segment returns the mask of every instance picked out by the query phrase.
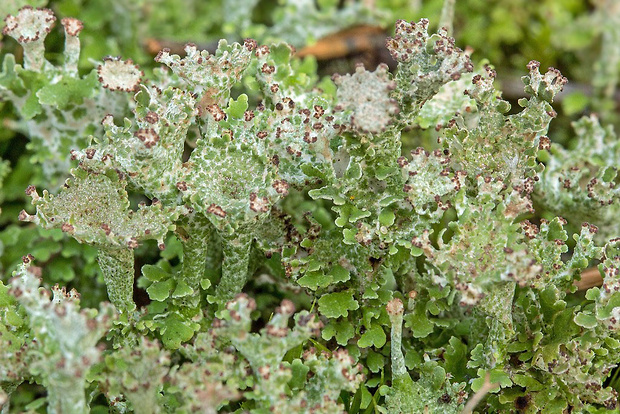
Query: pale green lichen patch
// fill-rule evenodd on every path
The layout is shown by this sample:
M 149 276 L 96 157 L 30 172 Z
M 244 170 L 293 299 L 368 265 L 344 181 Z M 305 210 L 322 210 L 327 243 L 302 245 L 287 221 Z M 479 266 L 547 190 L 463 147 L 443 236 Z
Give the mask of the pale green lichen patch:
M 336 350 L 331 355 L 312 348 L 304 352 L 301 357 L 289 362 L 283 362 L 284 354 L 317 334 L 322 325 L 316 316 L 305 311 L 296 313 L 293 303 L 287 299 L 276 308 L 272 320 L 261 330 L 260 334 L 250 332 L 250 314 L 256 307 L 255 301 L 245 295 L 240 295 L 227 304 L 221 320 L 215 322 L 213 332 L 214 337 L 225 336 L 229 338 L 236 349 L 250 362 L 256 382 L 253 389 L 247 395 L 269 406 L 277 406 L 283 409 L 298 411 L 308 406 L 315 407 L 318 412 L 341 412 L 343 407 L 338 401 L 339 390 L 355 391 L 364 380 L 360 365 L 343 349 Z M 277 396 L 286 391 L 289 386 L 295 389 L 295 393 L 286 401 L 282 401 Z M 293 328 L 289 328 L 289 319 L 295 314 L 295 323 Z
M 99 133 L 102 129 L 100 122 L 106 113 L 124 112 L 128 107 L 127 97 L 122 94 L 111 94 L 97 82 L 98 75 L 94 70 L 82 76 L 77 73 L 77 64 L 80 53 L 79 33 L 81 29 L 81 21 L 69 18 L 63 19 L 65 30 L 64 66 L 54 66 L 44 58 L 44 40 L 55 18 L 49 9 L 34 9 L 26 5 L 16 16 L 9 16 L 4 31 L 24 44 L 24 65 L 16 65 L 14 55 L 6 55 L 0 74 L 0 97 L 11 102 L 21 118 L 18 122 L 7 124 L 10 128 L 26 134 L 30 140 L 28 148 L 31 153 L 31 161 L 43 167 L 34 169 L 36 179 L 49 183 L 51 189 L 58 189 L 71 167 L 69 156 L 70 151 L 83 148 L 89 133 Z
M 493 86 L 493 80 L 496 75 L 494 70 L 487 66 L 485 76 L 477 75 L 472 78 L 472 85 L 466 92 L 476 103 L 476 110 L 469 113 L 463 113 L 448 124 L 445 133 L 445 145 L 450 151 L 453 162 L 472 176 L 480 174 L 495 176 L 513 184 L 519 193 L 530 192 L 533 182 L 529 182 L 537 172 L 542 170 L 536 161 L 537 151 L 542 138 L 547 131 L 549 123 L 555 115 L 547 100 L 551 100 L 562 88 L 566 81 L 557 71 L 551 69 L 544 75 L 539 74 L 538 65 L 530 64 L 530 76 L 523 78 L 527 91 L 531 91 L 531 85 L 539 85 L 528 101 L 524 98 L 519 102 L 525 109 L 514 115 L 504 115 L 510 108 L 509 104 L 501 99 Z
M 458 213 L 458 220 L 449 225 L 454 233 L 446 244 L 440 236 L 437 249 L 431 244 L 427 230 L 419 237 L 414 237 L 412 243 L 424 251 L 426 257 L 451 283 L 461 294 L 461 303 L 470 305 L 478 302 L 484 295 L 484 291 L 504 278 L 513 279 L 531 271 L 537 272 L 535 267 L 530 270 L 531 260 L 524 251 L 523 236 L 519 231 L 521 227 L 505 216 L 505 207 L 493 194 L 479 195 L 477 200 L 470 199 L 461 191 L 455 202 L 455 208 Z M 504 262 L 509 262 L 517 268 L 512 271 L 511 267 L 501 268 L 494 265 L 498 257 L 502 257 Z M 477 184 L 481 187 L 492 182 L 489 177 L 488 181 L 480 177 Z
M 159 343 L 147 340 L 143 337 L 138 345 L 133 347 L 129 346 L 122 347 L 113 355 L 107 355 L 103 364 L 102 372 L 98 374 L 105 390 L 106 395 L 110 400 L 119 395 L 124 395 L 129 403 L 129 407 L 135 412 L 144 412 L 157 413 L 161 412 L 160 408 L 163 402 L 161 393 L 165 376 L 169 373 L 170 355 L 166 350 L 162 349 Z
M 474 71 L 469 55 L 454 45 L 454 39 L 449 37 L 445 31 L 441 30 L 435 35 L 429 36 L 427 31 L 428 19 L 422 19 L 417 23 L 400 20 L 396 23 L 395 37 L 389 38 L 386 45 L 393 57 L 399 64 L 395 80 L 398 86 L 394 94 L 398 100 L 404 122 L 412 122 L 423 104 L 440 90 L 441 86 L 451 81 L 460 79 L 462 73 Z
M 227 332 L 233 344 L 249 362 L 255 373 L 259 375 L 263 367 L 274 367 L 280 364 L 287 351 L 304 342 L 309 338 L 318 334 L 318 330 L 322 325 L 317 316 L 304 311 L 297 313 L 295 317 L 295 326 L 292 330 L 288 326 L 288 321 L 295 312 L 295 307 L 291 301 L 285 301 L 277 308 L 271 321 L 262 329 L 260 334 L 250 333 L 251 313 L 256 307 L 255 300 L 241 293 L 233 300 L 228 302 L 222 316 L 222 321 L 217 323 L 216 334 Z
M 394 299 L 387 303 L 386 307 L 391 326 L 391 354 L 392 382 L 391 386 L 382 386 L 379 391 L 386 397 L 386 404 L 389 412 L 398 413 L 422 412 L 426 410 L 435 412 L 460 413 L 462 409 L 462 405 L 467 395 L 464 390 L 465 383 L 453 384 L 448 380 L 445 370 L 435 362 L 427 359 L 416 367 L 420 377 L 417 381 L 413 381 L 406 368 L 402 349 L 403 302 L 399 299 Z
M 140 206 L 137 211 L 130 210 L 128 197 L 125 189 L 126 181 L 115 171 L 109 171 L 105 174 L 101 173 L 93 173 L 79 168 L 72 170 L 73 178 L 69 179 L 56 197 L 44 191 L 43 196 L 39 196 L 34 188 L 29 186 L 27 193 L 38 210 L 31 216 L 24 212 L 19 215 L 22 220 L 34 222 L 46 228 L 59 228 L 79 241 L 105 248 L 135 248 L 141 240 L 155 239 L 161 244 L 169 231 L 174 229 L 174 212 L 156 202 L 149 206 Z
M 202 110 L 206 110 L 209 105 L 224 105 L 230 96 L 230 88 L 240 80 L 243 73 L 249 64 L 251 58 L 256 47 L 256 41 L 247 40 L 244 45 L 236 43 L 229 45 L 225 40 L 221 40 L 215 55 L 211 55 L 206 51 L 200 51 L 193 45 L 189 44 L 185 46 L 186 57 L 181 58 L 177 55 L 171 55 L 165 49 L 160 52 L 155 59 L 158 62 L 166 64 L 172 71 L 183 79 L 191 86 L 195 93 L 200 93 Z
M 389 98 L 389 91 L 396 89 L 396 83 L 389 78 L 387 65 L 381 65 L 373 72 L 366 71 L 363 66 L 357 66 L 355 75 L 335 76 L 334 81 L 338 87 L 338 103 L 344 110 L 351 110 L 351 124 L 362 132 L 377 133 L 383 131 L 391 122 L 393 117 L 399 110 L 396 100 Z
M 164 249 L 164 239 L 170 230 L 174 229 L 174 222 L 181 210 L 163 207 L 161 202 L 154 202 L 151 206 L 141 205 L 136 212 L 130 209 L 125 180 L 117 171 L 109 170 L 105 173 L 97 173 L 77 168 L 72 171 L 73 178 L 69 179 L 57 196 L 49 194 L 46 189 L 40 197 L 34 187 L 29 187 L 27 192 L 36 208 L 36 214 L 30 215 L 23 210 L 20 214 L 20 220 L 33 222 L 45 228 L 58 228 L 80 242 L 90 244 L 99 248 L 98 260 L 106 282 L 109 298 L 119 311 L 126 313 L 135 309 L 132 296 L 134 275 L 133 250 L 142 240 L 157 239 L 160 249 Z
M 451 206 L 450 200 L 465 184 L 465 171 L 453 171 L 450 167 L 450 158 L 440 150 L 436 150 L 431 154 L 422 148 L 418 148 L 411 152 L 411 161 L 404 157 L 397 159 L 404 178 L 403 192 L 407 194 L 405 199 L 418 215 L 440 215 L 447 208 Z
M 552 155 L 546 164 L 546 168 L 541 175 L 542 180 L 536 185 L 535 198 L 552 211 L 564 214 L 565 218 L 577 223 L 586 221 L 595 225 L 600 229 L 599 240 L 616 235 L 617 200 L 619 193 L 616 183 L 617 175 L 617 159 L 620 149 L 615 133 L 611 127 L 603 128 L 595 116 L 581 118 L 572 125 L 579 138 L 574 149 L 570 151 L 555 143 L 547 149 Z
M 30 378 L 35 379 L 48 389 L 48 413 L 88 413 L 88 403 L 85 393 L 86 379 L 89 368 L 100 361 L 102 351 L 96 345 L 110 327 L 113 315 L 112 307 L 104 303 L 99 312 L 94 309 L 79 309 L 79 296 L 75 290 L 69 292 L 56 286 L 50 292 L 40 288 L 40 269 L 31 265 L 32 257 L 25 257 L 23 266 L 15 273 L 9 290 L 25 313 L 30 332 L 29 339 L 21 349 L 16 362 L 27 361 L 27 371 Z
M 74 151 L 72 155 L 93 169 L 110 168 L 119 168 L 124 171 L 129 182 L 141 188 L 148 197 L 156 198 L 167 204 L 177 204 L 180 198 L 180 193 L 186 186 L 182 163 L 184 145 L 189 130 L 194 120 L 196 99 L 188 92 L 171 86 L 165 89 L 144 86 L 136 96 L 136 115 L 135 126 L 127 122 L 122 126 L 115 125 L 111 115 L 106 116 L 102 121 L 105 134 L 101 137 L 95 137 L 90 148 L 80 151 Z
M 131 59 L 124 61 L 117 57 L 105 57 L 103 63 L 98 67 L 97 71 L 99 78 L 98 78 L 103 87 L 112 91 L 134 92 L 138 91 L 142 76 L 144 75 L 137 65 L 135 65 Z

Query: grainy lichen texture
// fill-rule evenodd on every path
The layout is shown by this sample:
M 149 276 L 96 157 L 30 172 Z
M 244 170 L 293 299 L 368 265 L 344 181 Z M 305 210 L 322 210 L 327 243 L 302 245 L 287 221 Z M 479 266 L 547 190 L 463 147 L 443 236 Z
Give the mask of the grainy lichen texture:
M 0 76 L 0 98 L 11 102 L 20 117 L 17 125 L 11 125 L 14 129 L 25 132 L 30 138 L 30 146 L 33 151 L 32 162 L 41 164 L 44 177 L 53 189 L 58 189 L 70 168 L 70 151 L 84 146 L 88 134 L 101 132 L 100 120 L 107 113 L 127 110 L 128 97 L 105 89 L 106 86 L 97 81 L 97 71 L 93 70 L 83 76 L 79 75 L 77 64 L 80 52 L 79 35 L 83 28 L 79 19 L 67 18 L 60 20 L 64 29 L 65 43 L 62 66 L 53 65 L 46 59 L 44 42 L 57 19 L 50 9 L 35 9 L 26 5 L 15 16 L 7 16 L 2 34 L 16 39 L 23 48 L 23 65 L 16 65 L 14 56 L 9 54 L 4 59 Z
M 27 254 L 11 281 L 0 284 L 0 404 L 6 413 L 25 380 L 41 385 L 46 391 L 26 409 L 73 414 L 108 408 L 113 412 L 386 413 L 535 412 L 596 412 L 617 407 L 617 392 L 605 382 L 620 358 L 620 320 L 617 164 L 620 160 L 616 136 L 592 115 L 574 123 L 577 147 L 552 146 L 547 128 L 557 114 L 551 104 L 568 81 L 553 67 L 543 71 L 535 60 L 523 68 L 523 97 L 514 109 L 495 87 L 496 72 L 490 64 L 475 64 L 444 29 L 429 34 L 429 20 L 399 21 L 386 45 L 398 68 L 381 65 L 370 71 L 360 64 L 353 73 L 322 80 L 283 43 L 260 45 L 250 38 L 239 44 L 222 40 L 213 54 L 188 44 L 182 57 L 164 49 L 154 59 L 161 67 L 146 76 L 132 60 L 109 57 L 84 77 L 78 74 L 79 32 L 87 29 L 76 19 L 63 19 L 66 39 L 64 67 L 46 61 L 44 39 L 56 17 L 49 10 L 26 7 L 7 19 L 4 32 L 24 46 L 23 65 L 7 54 L 0 77 L 0 97 L 11 102 L 50 183 L 40 196 L 33 185 L 25 189 L 33 204 L 18 215 L 22 223 L 60 233 L 95 250 L 109 302 L 96 309 L 80 309 L 77 293 L 53 287 L 53 298 L 39 285 L 46 266 Z M 604 283 L 579 296 L 574 285 L 583 270 L 597 265 Z M 256 2 L 248 2 L 232 19 L 245 24 Z M 404 136 L 420 144 L 411 151 L 403 151 Z M 417 134 L 431 134 L 436 142 L 422 146 Z M 302 36 L 304 23 L 289 20 Z M 316 10 L 308 16 L 310 28 L 319 14 Z M 287 1 L 285 10 L 301 7 Z

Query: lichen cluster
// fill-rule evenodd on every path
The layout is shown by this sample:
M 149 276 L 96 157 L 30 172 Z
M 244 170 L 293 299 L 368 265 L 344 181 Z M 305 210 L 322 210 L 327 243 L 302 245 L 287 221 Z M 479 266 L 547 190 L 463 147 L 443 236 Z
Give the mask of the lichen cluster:
M 4 32 L 24 46 L 24 65 L 7 54 L 0 77 L 0 97 L 12 101 L 50 178 L 49 190 L 26 189 L 33 206 L 18 218 L 94 248 L 110 302 L 96 309 L 80 309 L 77 292 L 53 288 L 53 298 L 40 285 L 40 270 L 28 254 L 10 282 L 0 285 L 0 404 L 8 407 L 10 395 L 25 380 L 45 386 L 48 412 L 83 412 L 104 400 L 114 412 L 156 412 L 460 413 L 474 393 L 485 390 L 478 412 L 596 412 L 597 407 L 616 408 L 618 394 L 604 383 L 620 357 L 620 295 L 617 230 L 617 139 L 592 116 L 574 123 L 580 146 L 571 150 L 549 142 L 548 126 L 557 114 L 551 105 L 567 81 L 555 68 L 541 74 L 538 62 L 529 62 L 520 107 L 513 110 L 494 85 L 495 71 L 489 64 L 476 67 L 444 29 L 429 35 L 427 20 L 399 22 L 387 48 L 399 66 L 393 75 L 385 65 L 317 83 L 287 44 L 260 45 L 250 38 L 241 43 L 220 42 L 214 55 L 187 44 L 183 58 L 163 49 L 154 60 L 163 66 L 148 77 L 130 60 L 107 58 L 86 76 L 77 74 L 81 22 L 65 18 L 65 66 L 54 66 L 45 59 L 43 41 L 55 18 L 50 10 L 26 7 L 7 19 Z M 435 130 L 438 145 L 403 154 L 402 134 L 417 128 Z M 597 263 L 604 281 L 578 301 L 573 284 L 585 268 Z M 151 249 L 156 259 L 136 270 L 136 250 Z M 148 294 L 148 305 L 135 304 L 136 287 Z M 534 220 L 541 207 L 557 216 Z M 57 180 L 71 170 L 63 185 Z

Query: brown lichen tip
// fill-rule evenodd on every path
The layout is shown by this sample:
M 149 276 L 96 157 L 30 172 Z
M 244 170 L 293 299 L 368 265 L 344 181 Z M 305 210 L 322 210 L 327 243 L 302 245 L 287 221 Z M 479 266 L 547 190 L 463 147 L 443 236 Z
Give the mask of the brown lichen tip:
M 31 6 L 24 6 L 18 12 L 16 16 L 11 15 L 7 16 L 4 20 L 6 24 L 2 31 L 3 35 L 11 36 L 21 44 L 38 41 L 44 39 L 46 35 L 50 32 L 56 20 L 56 18 L 50 9 L 40 8 L 35 9 Z
M 541 136 L 539 142 L 539 150 L 549 150 L 551 146 L 551 140 L 546 136 Z
M 37 201 L 41 198 L 38 193 L 35 186 L 34 185 L 30 185 L 26 188 L 25 193 L 26 195 L 31 197 L 33 202 L 33 203 Z
M 222 218 L 225 218 L 227 214 L 225 210 L 221 207 L 213 203 L 207 208 L 207 212 L 215 215 Z
M 353 366 L 355 363 L 355 361 L 346 349 L 342 348 L 335 350 L 332 355 L 333 357 L 334 358 L 342 363 Z
M 526 66 L 528 70 L 533 71 L 537 70 L 540 66 L 540 62 L 539 62 L 535 60 L 531 60 Z
M 61 227 L 61 230 L 66 233 L 74 233 L 75 229 L 75 227 L 69 223 L 63 223 Z
M 22 262 L 25 264 L 30 264 L 35 259 L 33 255 L 32 254 L 28 254 L 24 256 L 22 256 Z
M 145 121 L 151 124 L 154 124 L 158 122 L 159 120 L 159 116 L 156 112 L 152 111 L 149 111 L 145 117 Z
M 290 315 L 292 315 L 295 311 L 295 306 L 293 302 L 287 299 L 286 299 L 281 302 L 280 306 L 276 308 L 275 312 L 279 314 Z
M 255 55 L 259 58 L 261 58 L 268 55 L 270 53 L 270 49 L 269 47 L 265 45 L 261 45 L 261 46 L 255 48 Z
M 254 51 L 258 46 L 256 40 L 250 38 L 246 38 L 245 40 L 244 38 L 244 45 L 248 51 Z
M 269 211 L 269 202 L 267 198 L 265 197 L 258 197 L 257 193 L 252 192 L 249 197 L 250 201 L 250 209 L 256 212 L 265 212 Z
M 159 142 L 160 138 L 156 131 L 153 129 L 146 129 L 142 128 L 137 131 L 133 135 L 141 141 L 142 141 L 146 148 L 150 149 L 154 146 Z
M 99 77 L 98 79 L 104 88 L 114 91 L 137 92 L 141 81 L 141 77 L 145 74 L 139 68 L 131 59 L 124 61 L 117 57 L 106 57 L 103 64 L 99 65 L 97 70 Z
M 289 186 L 288 182 L 284 180 L 276 180 L 272 183 L 272 187 L 276 190 L 277 193 L 282 195 L 285 196 L 288 194 Z
M 109 114 L 107 114 L 102 118 L 101 123 L 101 125 L 105 127 L 107 126 L 108 127 L 114 126 L 114 120 L 113 115 Z
M 65 29 L 66 35 L 71 36 L 78 36 L 81 31 L 82 31 L 84 27 L 83 22 L 73 17 L 62 18 L 61 23 Z
M 401 300 L 397 298 L 396 298 L 389 301 L 386 306 L 386 310 L 389 315 L 398 315 L 403 313 L 404 309 L 403 304 Z
M 32 216 L 29 215 L 25 210 L 21 210 L 18 216 L 18 220 L 21 221 L 30 221 L 32 220 Z
M 219 105 L 215 104 L 210 104 L 212 105 L 207 105 L 205 109 L 213 116 L 214 120 L 218 122 L 226 119 L 226 114 Z

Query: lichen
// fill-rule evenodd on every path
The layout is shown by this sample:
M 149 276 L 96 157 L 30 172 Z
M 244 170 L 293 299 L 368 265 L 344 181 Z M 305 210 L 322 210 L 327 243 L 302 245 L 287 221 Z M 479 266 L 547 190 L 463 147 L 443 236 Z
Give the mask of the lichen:
M 91 244 L 117 318 L 109 305 L 80 311 L 77 294 L 56 287 L 50 300 L 29 255 L 8 285 L 0 284 L 0 405 L 26 380 L 45 386 L 48 412 L 85 412 L 93 400 L 119 412 L 335 412 L 456 413 L 477 404 L 476 411 L 582 412 L 617 406 L 617 394 L 605 380 L 617 366 L 620 337 L 619 257 L 616 218 L 617 147 L 614 133 L 591 116 L 575 123 L 576 149 L 550 143 L 549 125 L 557 114 L 552 105 L 567 81 L 558 71 L 531 60 L 523 80 L 526 95 L 513 110 L 495 86 L 496 70 L 486 63 L 477 68 L 444 29 L 429 35 L 429 21 L 400 22 L 386 45 L 399 66 L 393 75 L 384 64 L 372 72 L 359 65 L 354 74 L 318 80 L 311 60 L 299 61 L 288 44 L 260 45 L 250 38 L 240 43 L 221 42 L 213 54 L 188 44 L 182 57 L 163 49 L 155 59 L 162 67 L 147 75 L 129 60 L 107 58 L 86 76 L 78 75 L 79 33 L 86 30 L 78 20 L 65 18 L 65 62 L 62 68 L 44 61 L 43 39 L 53 20 L 51 12 L 26 8 L 7 21 L 6 33 L 22 40 L 26 55 L 23 68 L 8 54 L 0 78 L 0 94 L 12 103 L 32 137 L 33 154 L 53 182 L 40 195 L 33 185 L 26 189 L 35 211 L 19 213 L 25 229 L 36 225 L 60 243 Z M 583 297 L 574 294 L 581 272 L 597 263 L 603 286 L 589 289 Z M 285 10 L 307 5 L 309 27 L 330 7 L 284 2 Z M 230 12 L 233 19 L 247 26 L 255 1 Z M 97 290 L 97 279 L 81 285 L 87 294 Z M 66 253 L 60 249 L 41 259 L 41 263 Z M 360 8 L 347 3 L 338 16 Z M 301 26 L 292 37 L 312 31 Z M 275 22 L 274 31 L 288 26 Z M 1 179 L 9 166 L 2 163 Z

